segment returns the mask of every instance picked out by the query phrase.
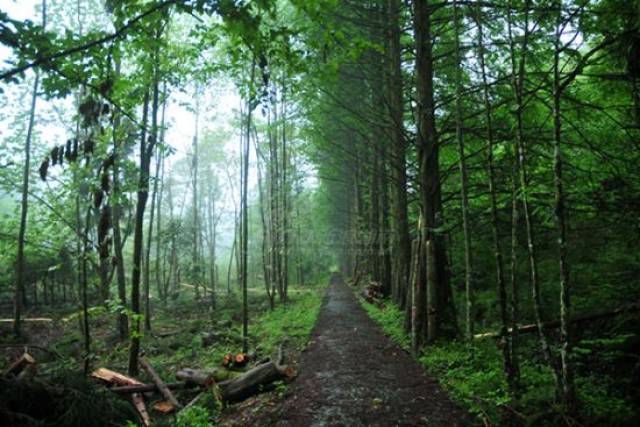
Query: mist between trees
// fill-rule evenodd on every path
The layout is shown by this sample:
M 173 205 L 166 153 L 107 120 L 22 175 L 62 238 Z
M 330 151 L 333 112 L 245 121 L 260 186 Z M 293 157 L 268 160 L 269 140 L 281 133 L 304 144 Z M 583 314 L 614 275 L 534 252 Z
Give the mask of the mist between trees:
M 153 330 L 155 309 L 183 299 L 196 301 L 214 316 L 222 296 L 238 294 L 243 353 L 250 351 L 251 318 L 248 290 L 261 290 L 270 309 L 287 302 L 290 289 L 311 287 L 337 272 L 390 311 L 378 313 L 383 324 L 411 342 L 410 349 L 463 405 L 487 422 L 523 425 L 538 416 L 548 424 L 632 425 L 638 418 L 639 367 L 637 302 L 640 295 L 640 133 L 640 1 L 503 0 L 497 1 L 368 0 L 144 1 L 47 0 L 28 4 L 36 12 L 26 14 L 13 6 L 0 13 L 0 41 L 5 61 L 0 69 L 0 297 L 14 337 L 24 337 L 25 317 L 48 315 L 47 310 L 80 311 L 84 372 L 90 373 L 93 357 L 90 312 L 95 305 L 117 307 L 112 322 L 120 342 L 128 342 L 128 372 L 137 375 L 142 333 Z M 451 364 L 499 379 L 475 382 L 452 367 L 441 371 L 443 349 L 451 349 Z M 472 354 L 487 363 L 473 366 Z

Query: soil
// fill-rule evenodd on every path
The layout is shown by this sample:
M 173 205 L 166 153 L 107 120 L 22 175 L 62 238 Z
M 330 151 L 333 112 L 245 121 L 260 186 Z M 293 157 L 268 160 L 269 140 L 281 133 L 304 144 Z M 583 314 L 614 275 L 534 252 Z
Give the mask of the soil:
M 301 357 L 298 378 L 291 384 L 287 399 L 266 411 L 257 411 L 257 419 L 250 420 L 252 425 L 272 425 L 285 427 L 322 426 L 459 426 L 471 425 L 470 418 L 422 368 L 412 357 L 388 338 L 357 302 L 353 291 L 336 275 L 326 294 L 320 314 L 308 347 Z

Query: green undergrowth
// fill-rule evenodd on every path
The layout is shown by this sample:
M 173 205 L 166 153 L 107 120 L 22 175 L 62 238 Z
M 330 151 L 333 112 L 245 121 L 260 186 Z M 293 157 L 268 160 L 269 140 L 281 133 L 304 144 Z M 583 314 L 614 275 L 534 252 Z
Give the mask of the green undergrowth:
M 250 295 L 249 351 L 254 352 L 260 357 L 276 356 L 278 345 L 283 343 L 287 353 L 300 350 L 305 346 L 318 315 L 322 298 L 322 289 L 318 287 L 291 289 L 287 303 L 277 303 L 273 310 L 269 309 L 266 295 L 261 293 Z M 224 355 L 229 352 L 234 353 L 241 352 L 241 321 L 227 319 L 240 319 L 234 299 L 230 304 L 232 308 L 227 312 L 214 317 L 225 320 L 214 322 L 197 317 L 181 326 L 193 332 L 177 339 L 184 343 L 172 352 L 162 352 L 149 358 L 165 378 L 171 378 L 180 367 L 205 368 L 219 367 Z M 216 420 L 221 408 L 212 395 L 178 416 L 174 421 L 177 426 L 203 427 L 216 425 Z M 201 332 L 220 332 L 225 332 L 229 335 L 213 345 L 203 346 Z
M 163 304 L 158 303 L 153 306 L 152 331 L 142 331 L 141 349 L 145 357 L 166 382 L 175 381 L 175 373 L 182 368 L 206 369 L 220 367 L 224 355 L 229 352 L 236 354 L 242 350 L 242 315 L 240 294 L 224 292 L 218 295 L 216 307 L 212 309 L 208 298 L 197 301 L 187 294 Z M 295 353 L 304 348 L 319 313 L 324 287 L 291 287 L 287 303 L 276 302 L 275 309 L 270 309 L 267 296 L 262 288 L 249 289 L 249 351 L 260 357 L 274 357 L 280 344 L 284 344 L 285 360 L 289 363 L 297 357 Z M 47 419 L 62 425 L 73 425 L 84 414 L 100 413 L 106 425 L 133 426 L 135 415 L 130 404 L 110 393 L 104 387 L 88 382 L 68 385 L 68 396 L 84 393 L 92 399 L 76 399 L 68 405 L 59 404 Z M 79 372 L 84 355 L 82 335 L 79 331 L 79 318 L 72 313 L 68 320 L 60 323 L 60 336 L 47 344 L 50 353 L 35 353 L 39 363 L 37 379 L 49 383 L 53 381 L 60 384 L 59 378 L 74 378 L 67 373 L 76 371 L 81 378 L 85 377 Z M 118 340 L 113 307 L 99 307 L 89 310 L 92 341 L 91 369 L 103 367 L 125 374 L 128 370 L 129 340 Z M 222 409 L 212 393 L 199 399 L 198 404 L 176 416 L 161 416 L 150 409 L 161 396 L 155 395 L 146 402 L 155 425 L 203 427 L 216 425 L 216 420 Z M 181 390 L 176 392 L 177 397 L 184 405 L 198 394 L 198 390 Z M 152 382 L 142 368 L 136 378 L 144 382 Z M 215 334 L 214 342 L 206 346 L 203 339 L 208 334 Z M 109 400 L 94 398 L 94 394 L 109 397 Z M 0 424 L 2 424 L 2 405 L 0 401 Z M 122 416 L 121 407 L 130 410 Z M 113 421 L 108 413 L 113 413 Z
M 80 426 L 119 427 L 136 418 L 135 410 L 129 403 L 88 379 L 77 369 L 60 368 L 47 377 L 48 381 L 43 381 L 41 373 L 30 381 L 12 381 L 8 379 L 0 378 L 0 425 L 7 426 L 72 427 Z
M 554 388 L 551 370 L 542 364 L 535 340 L 530 338 L 521 344 L 521 379 L 524 391 L 519 399 L 515 399 L 508 393 L 506 380 L 503 370 L 501 353 L 494 340 L 481 340 L 471 344 L 460 341 L 443 341 L 421 349 L 417 360 L 447 390 L 451 397 L 478 419 L 479 424 L 526 426 L 554 426 L 577 425 L 604 426 L 639 426 L 638 408 L 629 392 L 633 373 L 627 376 L 613 375 L 605 371 L 620 355 L 608 350 L 603 350 L 603 345 L 594 351 L 594 343 L 585 340 L 580 342 L 576 349 L 576 384 L 579 401 L 579 415 L 574 418 L 568 417 L 554 399 Z M 360 299 L 362 305 L 372 319 L 378 322 L 386 334 L 405 349 L 410 350 L 410 337 L 403 330 L 404 313 L 390 301 L 385 301 L 383 305 L 377 306 Z M 606 340 L 606 345 L 616 344 L 621 338 Z
M 405 333 L 403 326 L 404 312 L 395 305 L 387 304 L 386 303 L 382 308 L 370 303 L 359 297 L 360 302 L 370 317 L 374 319 L 382 328 L 386 335 L 390 337 L 405 350 L 409 351 L 411 347 L 411 339 L 409 335 Z
M 252 336 L 266 354 L 273 354 L 280 344 L 286 342 L 286 347 L 300 352 L 306 345 L 309 336 L 316 322 L 321 306 L 324 288 L 311 289 L 291 295 L 287 303 L 276 306 L 274 310 L 265 312 L 254 324 Z

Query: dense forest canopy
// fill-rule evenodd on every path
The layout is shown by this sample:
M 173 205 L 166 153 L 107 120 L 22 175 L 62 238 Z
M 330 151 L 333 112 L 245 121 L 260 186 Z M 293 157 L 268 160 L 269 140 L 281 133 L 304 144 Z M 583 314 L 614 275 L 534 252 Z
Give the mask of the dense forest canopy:
M 326 283 L 341 276 L 356 290 L 369 314 L 439 380 L 459 404 L 486 425 L 636 425 L 639 419 L 640 166 L 640 1 L 634 0 L 163 0 L 2 0 L 0 8 L 0 310 L 5 320 L 0 341 L 8 346 L 38 344 L 37 322 L 78 318 L 41 344 L 49 349 L 73 334 L 82 348 L 66 356 L 85 375 L 110 362 L 136 377 L 149 362 L 139 355 L 153 348 L 164 327 L 192 319 L 190 334 L 213 333 L 226 321 L 238 340 L 212 350 L 211 357 L 232 347 L 243 358 L 264 346 L 271 351 L 285 321 L 312 327 Z M 310 329 L 295 338 L 303 347 Z

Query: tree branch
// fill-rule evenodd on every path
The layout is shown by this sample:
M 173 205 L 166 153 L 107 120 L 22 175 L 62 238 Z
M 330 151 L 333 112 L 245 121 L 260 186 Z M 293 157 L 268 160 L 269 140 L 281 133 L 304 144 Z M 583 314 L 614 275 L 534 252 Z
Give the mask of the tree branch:
M 145 12 L 133 18 L 113 33 L 103 37 L 84 44 L 60 51 L 51 55 L 39 58 L 29 63 L 22 66 L 16 67 L 0 74 L 0 80 L 8 79 L 31 68 L 43 65 L 51 61 L 58 59 L 77 53 L 81 52 L 119 38 L 145 18 L 179 1 L 180 0 L 167 0 L 155 5 Z

